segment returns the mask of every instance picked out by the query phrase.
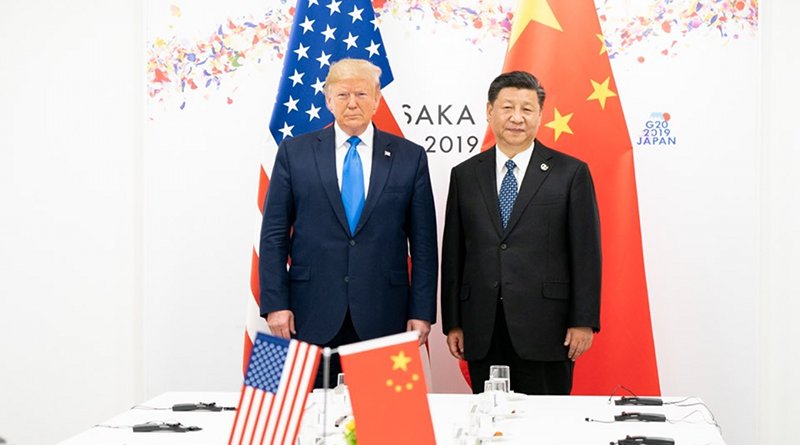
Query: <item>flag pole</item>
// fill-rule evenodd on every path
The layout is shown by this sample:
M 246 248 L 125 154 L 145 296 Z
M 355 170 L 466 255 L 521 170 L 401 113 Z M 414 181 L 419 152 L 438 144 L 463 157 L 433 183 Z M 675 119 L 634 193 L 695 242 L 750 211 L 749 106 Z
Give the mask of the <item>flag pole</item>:
M 325 347 L 323 350 L 323 432 L 323 445 L 327 444 L 327 414 L 328 408 L 327 395 L 329 383 L 330 364 L 331 348 Z

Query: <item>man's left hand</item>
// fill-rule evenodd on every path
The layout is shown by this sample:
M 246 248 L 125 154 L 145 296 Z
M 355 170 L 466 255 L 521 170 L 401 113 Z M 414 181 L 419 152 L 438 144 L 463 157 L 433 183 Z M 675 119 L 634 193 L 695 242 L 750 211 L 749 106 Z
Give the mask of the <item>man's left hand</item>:
M 588 327 L 572 327 L 567 330 L 564 346 L 569 346 L 568 356 L 572 361 L 576 361 L 578 357 L 579 357 L 591 347 L 593 336 L 592 328 Z
M 419 345 L 423 345 L 427 340 L 430 331 L 431 323 L 425 320 L 411 319 L 407 321 L 407 331 L 416 330 L 420 332 Z

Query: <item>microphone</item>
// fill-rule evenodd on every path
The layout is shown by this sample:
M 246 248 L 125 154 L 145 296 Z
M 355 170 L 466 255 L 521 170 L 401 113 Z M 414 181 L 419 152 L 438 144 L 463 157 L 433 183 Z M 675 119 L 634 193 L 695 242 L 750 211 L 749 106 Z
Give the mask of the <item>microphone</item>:
M 619 445 L 673 445 L 675 444 L 674 440 L 670 438 L 660 437 L 636 436 L 626 436 L 626 438 L 618 440 L 617 443 Z
M 200 431 L 202 428 L 195 426 L 185 426 L 180 423 L 152 422 L 134 425 L 132 428 L 134 432 L 172 432 L 183 433 L 193 431 Z
M 622 396 L 620 399 L 615 401 L 615 405 L 640 405 L 655 406 L 659 406 L 663 405 L 663 401 L 659 398 L 634 397 L 630 397 Z
M 665 415 L 656 413 L 646 413 L 630 412 L 632 413 L 623 412 L 623 413 L 614 417 L 615 421 L 628 421 L 651 422 L 665 422 L 666 420 Z
M 186 403 L 176 404 L 172 406 L 172 411 L 208 411 L 217 412 L 225 410 L 235 410 L 235 407 L 229 407 L 217 406 L 215 402 L 209 403 L 200 402 L 198 403 Z

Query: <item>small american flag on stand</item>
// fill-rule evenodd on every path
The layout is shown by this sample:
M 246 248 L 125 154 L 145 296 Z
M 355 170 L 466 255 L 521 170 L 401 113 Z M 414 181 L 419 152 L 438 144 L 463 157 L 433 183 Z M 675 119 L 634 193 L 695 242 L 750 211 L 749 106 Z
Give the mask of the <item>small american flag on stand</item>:
M 258 333 L 253 347 L 228 445 L 257 444 L 294 444 L 298 432 L 307 396 L 313 383 L 320 357 L 320 348 L 297 340 L 289 340 Z

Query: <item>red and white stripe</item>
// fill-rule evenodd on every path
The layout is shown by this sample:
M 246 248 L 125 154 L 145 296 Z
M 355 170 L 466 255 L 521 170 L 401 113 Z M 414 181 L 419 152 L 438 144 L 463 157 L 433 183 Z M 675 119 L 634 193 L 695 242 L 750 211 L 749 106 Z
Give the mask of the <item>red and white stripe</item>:
M 260 302 L 259 263 L 260 232 L 263 216 L 265 200 L 270 181 L 266 172 L 271 170 L 271 165 L 277 148 L 274 143 L 270 143 L 268 149 L 263 151 L 266 156 L 261 162 L 259 170 L 259 179 L 255 218 L 254 242 L 251 257 L 251 266 L 250 283 L 251 295 L 247 299 L 243 358 L 243 375 L 246 371 L 253 343 L 258 332 L 271 333 L 265 320 L 260 314 Z
M 279 444 L 292 445 L 296 440 L 306 400 L 311 388 L 320 356 L 320 348 L 303 342 L 291 340 L 289 349 L 276 394 L 245 385 L 242 390 L 233 428 L 229 440 L 229 445 Z

